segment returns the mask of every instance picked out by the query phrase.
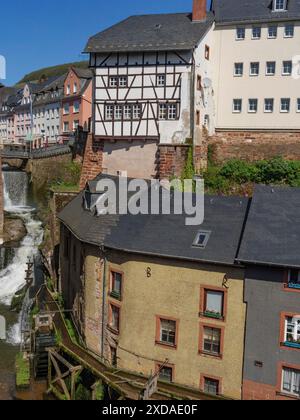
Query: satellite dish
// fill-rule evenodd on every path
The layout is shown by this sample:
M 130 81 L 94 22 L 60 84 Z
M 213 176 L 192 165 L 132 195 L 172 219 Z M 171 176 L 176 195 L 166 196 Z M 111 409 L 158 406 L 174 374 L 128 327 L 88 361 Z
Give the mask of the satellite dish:
M 212 86 L 212 80 L 208 78 L 204 78 L 203 81 L 203 87 L 206 88 L 211 88 Z

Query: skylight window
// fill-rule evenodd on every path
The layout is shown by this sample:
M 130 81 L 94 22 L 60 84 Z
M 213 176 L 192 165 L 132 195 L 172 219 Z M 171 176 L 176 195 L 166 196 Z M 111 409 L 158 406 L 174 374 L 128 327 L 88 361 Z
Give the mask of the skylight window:
M 286 11 L 287 9 L 287 0 L 274 0 L 273 9 L 274 11 L 278 12 L 282 11 Z
M 212 232 L 206 231 L 201 231 L 199 232 L 198 232 L 194 242 L 193 245 L 194 247 L 198 247 L 203 249 L 207 246 L 211 233 Z

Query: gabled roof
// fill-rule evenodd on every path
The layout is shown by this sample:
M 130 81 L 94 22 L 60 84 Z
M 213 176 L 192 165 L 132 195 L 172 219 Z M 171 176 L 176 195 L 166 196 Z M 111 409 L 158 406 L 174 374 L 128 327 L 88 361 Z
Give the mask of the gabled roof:
M 83 203 L 86 192 L 82 192 L 69 204 L 62 211 L 58 217 L 67 228 L 78 238 L 83 242 L 118 250 L 134 253 L 225 265 L 234 265 L 238 250 L 248 206 L 248 199 L 236 197 L 206 196 L 205 203 L 205 220 L 202 226 L 186 226 L 185 222 L 186 216 L 173 214 L 169 215 L 104 215 L 96 216 L 94 211 L 85 210 Z M 199 231 L 211 231 L 208 243 L 205 248 L 193 247 L 194 242 Z M 89 183 L 88 194 L 97 194 L 95 182 Z M 101 175 L 96 179 L 115 179 L 117 187 L 119 178 L 105 175 Z M 90 200 L 94 203 L 97 198 L 93 195 Z
M 95 52 L 122 52 L 145 51 L 161 51 L 184 50 L 192 50 L 199 43 L 213 23 L 213 15 L 209 13 L 205 22 L 192 22 L 191 13 L 183 13 L 179 14 L 166 14 L 150 15 L 132 16 L 125 20 L 105 30 L 90 38 L 84 52 L 90 53 Z
M 300 267 L 300 188 L 257 186 L 255 190 L 238 258 L 239 262 L 246 263 L 280 266 L 281 267 Z
M 91 79 L 93 76 L 92 70 L 91 69 L 87 69 L 81 68 L 72 67 L 72 69 L 80 79 Z
M 260 22 L 291 20 L 300 20 L 300 0 L 288 0 L 288 10 L 283 12 L 273 12 L 273 0 L 213 0 L 212 5 L 212 10 L 215 15 L 216 24 L 227 24 L 241 22 Z

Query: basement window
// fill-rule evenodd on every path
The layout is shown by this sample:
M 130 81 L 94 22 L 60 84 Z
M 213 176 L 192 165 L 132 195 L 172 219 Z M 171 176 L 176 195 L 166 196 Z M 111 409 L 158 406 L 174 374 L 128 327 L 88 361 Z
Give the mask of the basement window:
M 206 247 L 210 237 L 211 233 L 212 232 L 205 231 L 202 231 L 198 232 L 194 242 L 193 245 L 195 247 L 203 248 L 204 249 Z

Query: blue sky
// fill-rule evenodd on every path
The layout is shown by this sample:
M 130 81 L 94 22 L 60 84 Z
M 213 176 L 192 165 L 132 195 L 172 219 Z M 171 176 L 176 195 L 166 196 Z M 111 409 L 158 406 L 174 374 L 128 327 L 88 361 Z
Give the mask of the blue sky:
M 66 0 L 53 0 L 44 3 L 37 0 L 11 0 L 2 2 L 1 7 L 0 30 L 0 54 L 6 58 L 7 66 L 7 77 L 5 84 L 10 85 L 21 79 L 25 74 L 37 69 L 48 66 L 74 61 L 78 61 L 86 58 L 81 53 L 89 36 L 94 34 L 133 14 L 180 12 L 185 12 L 192 9 L 192 0 L 86 0 L 82 1 Z

